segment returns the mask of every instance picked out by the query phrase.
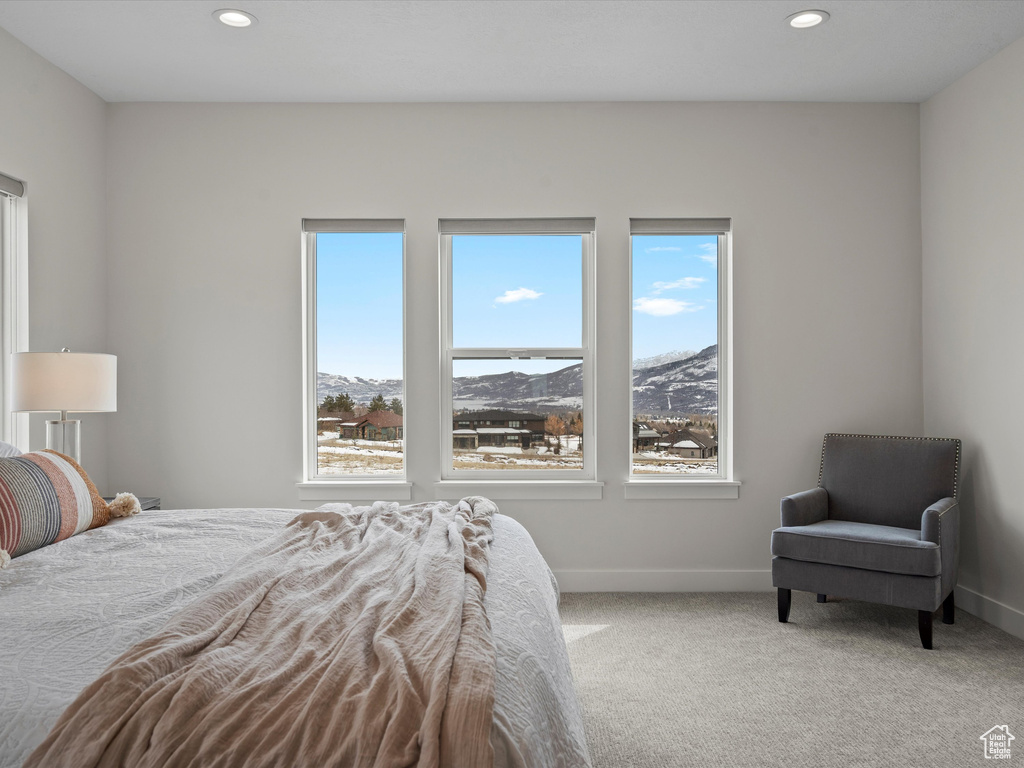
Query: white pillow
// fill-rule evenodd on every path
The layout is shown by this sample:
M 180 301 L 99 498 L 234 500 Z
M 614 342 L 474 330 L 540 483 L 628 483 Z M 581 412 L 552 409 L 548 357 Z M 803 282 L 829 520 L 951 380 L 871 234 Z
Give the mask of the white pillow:
M 3 458 L 22 455 L 22 451 L 12 444 L 6 442 L 0 441 L 0 458 Z

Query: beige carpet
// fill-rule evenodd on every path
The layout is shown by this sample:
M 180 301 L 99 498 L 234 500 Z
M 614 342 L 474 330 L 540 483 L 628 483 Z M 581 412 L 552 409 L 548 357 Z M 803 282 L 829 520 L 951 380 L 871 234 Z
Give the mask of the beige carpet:
M 582 593 L 562 594 L 561 613 L 594 768 L 646 768 L 682 766 L 815 766 L 983 766 L 1024 764 L 1024 642 L 960 610 L 954 626 L 943 625 L 936 615 L 933 651 L 920 648 L 916 612 L 849 601 L 816 604 L 814 595 L 794 592 L 790 624 L 778 623 L 774 593 L 688 593 L 684 594 Z M 985 760 L 981 734 L 1004 723 L 1015 736 L 1010 761 Z

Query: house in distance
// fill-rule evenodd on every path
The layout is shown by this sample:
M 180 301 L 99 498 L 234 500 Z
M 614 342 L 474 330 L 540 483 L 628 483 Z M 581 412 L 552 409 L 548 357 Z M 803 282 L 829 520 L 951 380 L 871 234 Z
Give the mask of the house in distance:
M 506 410 L 484 410 L 460 413 L 453 417 L 453 448 L 457 450 L 475 450 L 482 447 L 520 448 L 524 450 L 543 443 L 545 434 L 545 417 L 536 414 Z
M 351 439 L 391 441 L 403 439 L 403 416 L 387 410 L 372 411 L 360 416 L 349 413 L 335 413 L 327 414 L 318 418 L 318 423 L 321 427 L 338 430 L 340 438 Z

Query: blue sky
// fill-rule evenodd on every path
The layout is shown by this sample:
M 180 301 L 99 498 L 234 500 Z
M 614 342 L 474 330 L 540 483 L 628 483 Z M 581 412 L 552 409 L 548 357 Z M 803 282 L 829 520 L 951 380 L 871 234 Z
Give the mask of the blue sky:
M 453 237 L 453 338 L 455 347 L 579 347 L 582 334 L 582 244 L 580 236 L 457 236 Z M 399 378 L 402 374 L 402 237 L 401 233 L 321 233 L 317 235 L 317 366 L 319 371 L 371 378 Z M 682 349 L 698 350 L 716 342 L 717 335 L 717 238 L 702 236 L 633 236 L 633 356 L 639 358 Z M 484 374 L 500 370 L 548 371 L 571 365 L 573 361 L 479 363 L 464 360 L 455 375 Z
M 403 238 L 402 233 L 318 233 L 317 241 L 317 371 L 367 378 L 402 378 Z
M 633 358 L 642 358 L 676 350 L 700 350 L 717 342 L 717 237 L 705 235 L 639 236 L 633 236 L 633 294 L 632 298 Z
M 582 239 L 579 235 L 474 236 L 453 236 L 452 257 L 453 347 L 529 348 L 534 347 L 579 347 L 582 343 Z M 484 375 L 515 370 L 530 373 L 551 372 L 573 364 L 574 360 L 528 361 L 461 360 L 454 367 L 454 376 Z
M 578 236 L 454 236 L 452 257 L 453 341 L 454 347 L 579 347 L 582 343 L 582 239 Z

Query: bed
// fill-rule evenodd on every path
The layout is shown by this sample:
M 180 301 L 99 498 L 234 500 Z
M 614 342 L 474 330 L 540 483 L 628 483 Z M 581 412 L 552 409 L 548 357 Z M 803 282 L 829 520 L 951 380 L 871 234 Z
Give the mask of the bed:
M 20 766 L 45 738 L 63 711 L 118 655 L 158 630 L 184 607 L 211 589 L 239 558 L 280 530 L 302 510 L 267 509 L 149 510 L 136 517 L 118 520 L 18 557 L 0 576 L 0 766 Z M 528 533 L 512 519 L 499 514 L 493 516 L 493 535 L 484 605 L 496 648 L 493 721 L 489 731 L 497 768 L 572 768 L 590 765 L 557 610 L 558 586 Z

